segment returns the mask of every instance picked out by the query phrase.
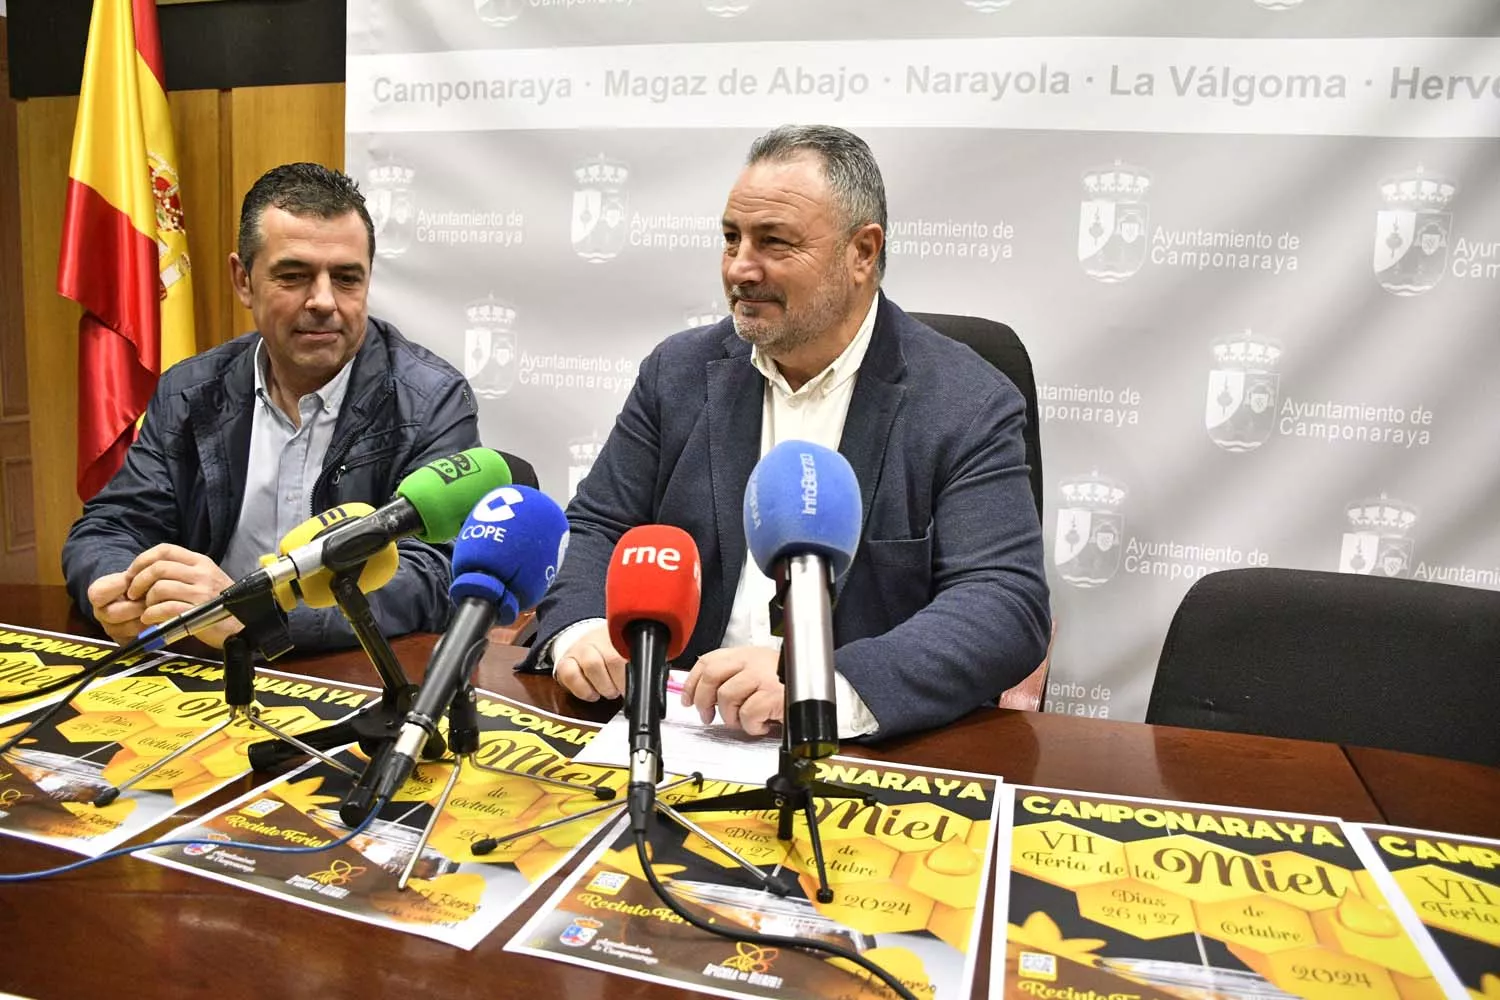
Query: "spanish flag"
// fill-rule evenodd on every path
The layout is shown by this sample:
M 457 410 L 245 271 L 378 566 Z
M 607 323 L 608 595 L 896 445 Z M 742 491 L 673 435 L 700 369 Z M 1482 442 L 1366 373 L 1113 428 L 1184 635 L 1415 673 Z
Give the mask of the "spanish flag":
M 71 158 L 58 276 L 59 292 L 85 309 L 79 325 L 79 401 L 77 487 L 82 500 L 94 496 L 119 469 L 162 370 L 195 352 L 192 294 L 176 154 L 164 81 L 163 61 L 154 0 L 94 0 Z

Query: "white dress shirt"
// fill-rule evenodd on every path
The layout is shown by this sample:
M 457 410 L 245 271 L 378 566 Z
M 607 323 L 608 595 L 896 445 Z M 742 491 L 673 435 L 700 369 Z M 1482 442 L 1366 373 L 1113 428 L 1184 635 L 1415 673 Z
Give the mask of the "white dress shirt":
M 850 344 L 820 373 L 793 392 L 775 362 L 757 347 L 752 347 L 751 362 L 766 380 L 760 447 L 761 457 L 782 440 L 805 440 L 836 450 L 840 442 L 858 372 L 869 345 L 879 299 L 877 294 Z M 752 558 L 746 558 L 738 583 L 721 648 L 748 646 L 780 648 L 782 638 L 772 635 L 768 607 L 775 594 L 775 582 L 763 574 Z M 839 737 L 848 738 L 874 733 L 879 725 L 848 679 L 836 671 L 835 680 Z M 563 658 L 580 636 L 603 623 L 603 619 L 588 619 L 563 629 L 553 640 L 549 654 L 554 662 Z
M 322 469 L 349 382 L 353 358 L 320 389 L 302 396 L 298 402 L 300 425 L 294 426 L 288 416 L 276 405 L 267 386 L 267 358 L 263 339 L 255 347 L 255 403 L 245 485 L 238 521 L 220 567 L 233 580 L 258 569 L 260 555 L 276 552 L 280 539 L 313 515 L 311 492 Z

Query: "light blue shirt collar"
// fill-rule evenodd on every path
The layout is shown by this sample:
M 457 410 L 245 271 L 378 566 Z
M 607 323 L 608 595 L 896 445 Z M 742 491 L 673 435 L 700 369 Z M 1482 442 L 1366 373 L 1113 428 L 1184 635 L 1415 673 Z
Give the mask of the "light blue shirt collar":
M 324 413 L 336 417 L 339 413 L 349 385 L 354 358 L 351 358 L 326 384 L 308 395 L 315 397 Z M 254 386 L 257 397 L 274 408 L 276 404 L 269 394 L 269 358 L 263 335 L 255 347 Z

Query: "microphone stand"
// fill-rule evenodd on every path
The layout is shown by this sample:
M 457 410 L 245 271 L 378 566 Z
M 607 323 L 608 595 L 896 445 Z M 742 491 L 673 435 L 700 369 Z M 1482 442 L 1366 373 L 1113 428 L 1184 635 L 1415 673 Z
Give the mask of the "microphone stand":
M 819 883 L 817 898 L 821 903 L 832 903 L 834 895 L 829 885 L 815 806 L 815 798 L 859 798 L 866 807 L 877 801 L 873 795 L 852 787 L 816 778 L 815 760 L 792 755 L 787 727 L 783 727 L 783 739 L 778 755 L 778 771 L 768 779 L 763 788 L 746 790 L 680 804 L 677 808 L 682 812 L 758 812 L 776 810 L 778 814 L 777 838 L 783 841 L 792 840 L 794 816 L 800 811 L 805 816 Z
M 761 883 L 763 887 L 779 896 L 786 896 L 791 891 L 789 887 L 742 857 L 730 847 L 682 814 L 680 810 L 661 801 L 661 794 L 689 783 L 700 789 L 704 780 L 701 773 L 695 773 L 657 786 L 652 805 L 653 810 L 666 816 L 713 847 Z M 499 837 L 483 838 L 474 842 L 471 848 L 472 853 L 482 856 L 491 853 L 501 844 L 551 829 L 619 806 L 612 803 L 591 808 L 572 815 L 552 820 Z
M 449 725 L 447 743 L 453 757 L 435 763 L 452 763 L 449 776 L 425 826 L 414 850 L 398 880 L 397 890 L 404 890 L 458 781 L 464 765 L 489 773 L 523 778 L 577 791 L 589 788 L 596 799 L 613 800 L 616 794 L 615 789 L 599 786 L 584 786 L 568 781 L 483 763 L 475 757 L 480 747 L 480 729 L 474 688 L 467 681 L 456 690 L 448 710 Z M 602 806 L 505 837 L 510 839 L 599 812 L 613 806 Z M 490 853 L 475 849 L 474 853 Z
M 97 807 L 107 806 L 116 800 L 120 794 L 203 744 L 237 721 L 242 721 L 267 732 L 275 738 L 352 775 L 353 770 L 263 719 L 254 703 L 254 673 L 257 657 L 268 661 L 277 658 L 292 648 L 285 617 L 267 585 L 263 593 L 258 591 L 226 603 L 226 607 L 243 623 L 243 630 L 225 639 L 222 650 L 224 677 L 224 698 L 229 711 L 226 717 L 165 757 L 154 762 L 118 785 L 106 787 L 98 792 L 91 802 Z
M 795 658 L 789 660 L 785 641 L 778 657 L 778 674 L 784 687 L 784 707 L 781 745 L 778 752 L 778 771 L 766 781 L 764 788 L 725 794 L 683 804 L 678 807 L 681 812 L 736 811 L 757 812 L 775 810 L 777 814 L 777 838 L 782 841 L 792 840 L 794 816 L 800 811 L 806 820 L 819 886 L 816 894 L 819 902 L 828 904 L 835 898 L 828 881 L 815 804 L 815 798 L 839 798 L 858 799 L 867 807 L 875 804 L 877 798 L 864 790 L 816 778 L 816 759 L 831 755 L 837 751 L 836 731 L 818 733 L 819 738 L 802 745 L 803 753 L 793 752 L 792 732 L 796 709 L 792 693 L 799 688 Z M 772 604 L 773 634 L 782 634 L 786 591 L 789 586 L 789 570 L 784 566 L 777 575 L 778 593 Z
M 351 718 L 304 733 L 301 745 L 294 741 L 266 740 L 251 745 L 248 750 L 249 761 L 254 770 L 272 770 L 311 748 L 324 751 L 357 742 L 371 759 L 394 741 L 419 689 L 411 683 L 374 618 L 368 600 L 357 582 L 363 566 L 362 562 L 331 575 L 330 588 L 341 611 L 349 622 L 360 644 L 382 680 L 381 700 L 360 710 Z M 424 757 L 437 758 L 443 753 L 442 740 L 434 736 L 423 748 Z M 331 760 L 322 754 L 314 754 L 324 761 Z

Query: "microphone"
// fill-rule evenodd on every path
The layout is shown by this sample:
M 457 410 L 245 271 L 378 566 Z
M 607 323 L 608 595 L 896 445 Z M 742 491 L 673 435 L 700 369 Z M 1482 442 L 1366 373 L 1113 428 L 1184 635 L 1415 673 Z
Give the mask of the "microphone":
M 555 577 L 568 545 L 568 522 L 561 508 L 548 495 L 524 486 L 504 486 L 488 493 L 477 503 L 457 534 L 452 563 L 454 578 L 448 591 L 457 608 L 449 627 L 433 649 L 420 689 L 394 741 L 374 756 L 339 812 L 350 827 L 360 824 L 377 802 L 387 801 L 409 777 L 425 744 L 439 732 L 439 720 L 487 647 L 489 630 L 496 624 L 511 624 L 521 612 L 536 606 Z
M 654 801 L 655 786 L 662 778 L 660 723 L 665 710 L 668 660 L 681 656 L 695 627 L 700 605 L 701 569 L 697 547 L 690 535 L 681 529 L 660 524 L 634 527 L 621 536 L 611 557 L 606 578 L 606 617 L 613 648 L 627 660 L 626 708 L 629 716 L 630 750 L 628 801 L 632 833 L 644 833 Z
M 288 533 L 279 543 L 277 555 L 262 555 L 259 561 L 264 568 L 277 563 L 278 557 L 299 549 L 343 523 L 375 513 L 375 508 L 366 503 L 356 501 L 338 505 L 308 519 Z M 338 602 L 331 589 L 333 571 L 325 567 L 310 574 L 273 587 L 277 603 L 286 611 L 292 610 L 299 600 L 310 608 L 332 607 Z M 395 542 L 391 541 L 367 560 L 361 568 L 357 581 L 360 591 L 370 594 L 393 579 L 399 565 L 399 554 Z
M 831 615 L 833 583 L 846 572 L 857 548 L 862 520 L 862 506 L 858 483 L 849 462 L 837 451 L 809 442 L 789 439 L 771 449 L 757 464 L 748 480 L 742 517 L 750 554 L 763 573 L 774 579 L 785 611 L 783 650 L 787 694 L 786 729 L 792 753 L 808 759 L 827 757 L 838 750 L 837 712 Z
M 227 619 L 233 614 L 222 595 L 141 633 L 120 655 L 127 655 L 133 649 L 155 650 L 183 638 L 200 633 Z M 301 601 L 311 608 L 332 607 L 337 601 L 331 589 L 332 572 L 324 567 L 303 578 L 273 584 L 272 591 L 275 601 L 282 611 L 289 612 Z M 283 556 L 302 547 L 339 524 L 371 514 L 375 509 L 368 504 L 356 501 L 338 505 L 303 522 L 285 535 L 278 545 L 278 553 Z M 395 542 L 390 542 L 364 564 L 357 581 L 360 590 L 369 594 L 391 581 L 398 568 L 399 556 Z M 278 555 L 262 555 L 259 561 L 266 568 L 278 561 Z
M 306 522 L 288 534 L 280 546 L 280 557 L 262 557 L 262 567 L 241 578 L 215 598 L 172 619 L 144 631 L 119 655 L 156 650 L 232 616 L 234 605 L 271 592 L 285 611 L 294 606 L 294 587 L 322 602 L 311 606 L 330 606 L 335 602 L 327 584 L 332 575 L 365 563 L 360 579 L 362 590 L 367 577 L 377 579 L 384 571 L 384 550 L 399 538 L 414 535 L 425 542 L 448 542 L 458 533 L 465 514 L 486 493 L 511 482 L 508 467 L 499 454 L 487 448 L 474 448 L 434 461 L 410 473 L 397 485 L 395 498 L 377 510 L 362 504 L 344 504 L 314 517 L 319 526 L 306 541 L 298 536 L 310 524 Z M 350 516 L 356 508 L 363 508 L 362 516 Z M 394 548 L 389 571 L 395 573 Z

